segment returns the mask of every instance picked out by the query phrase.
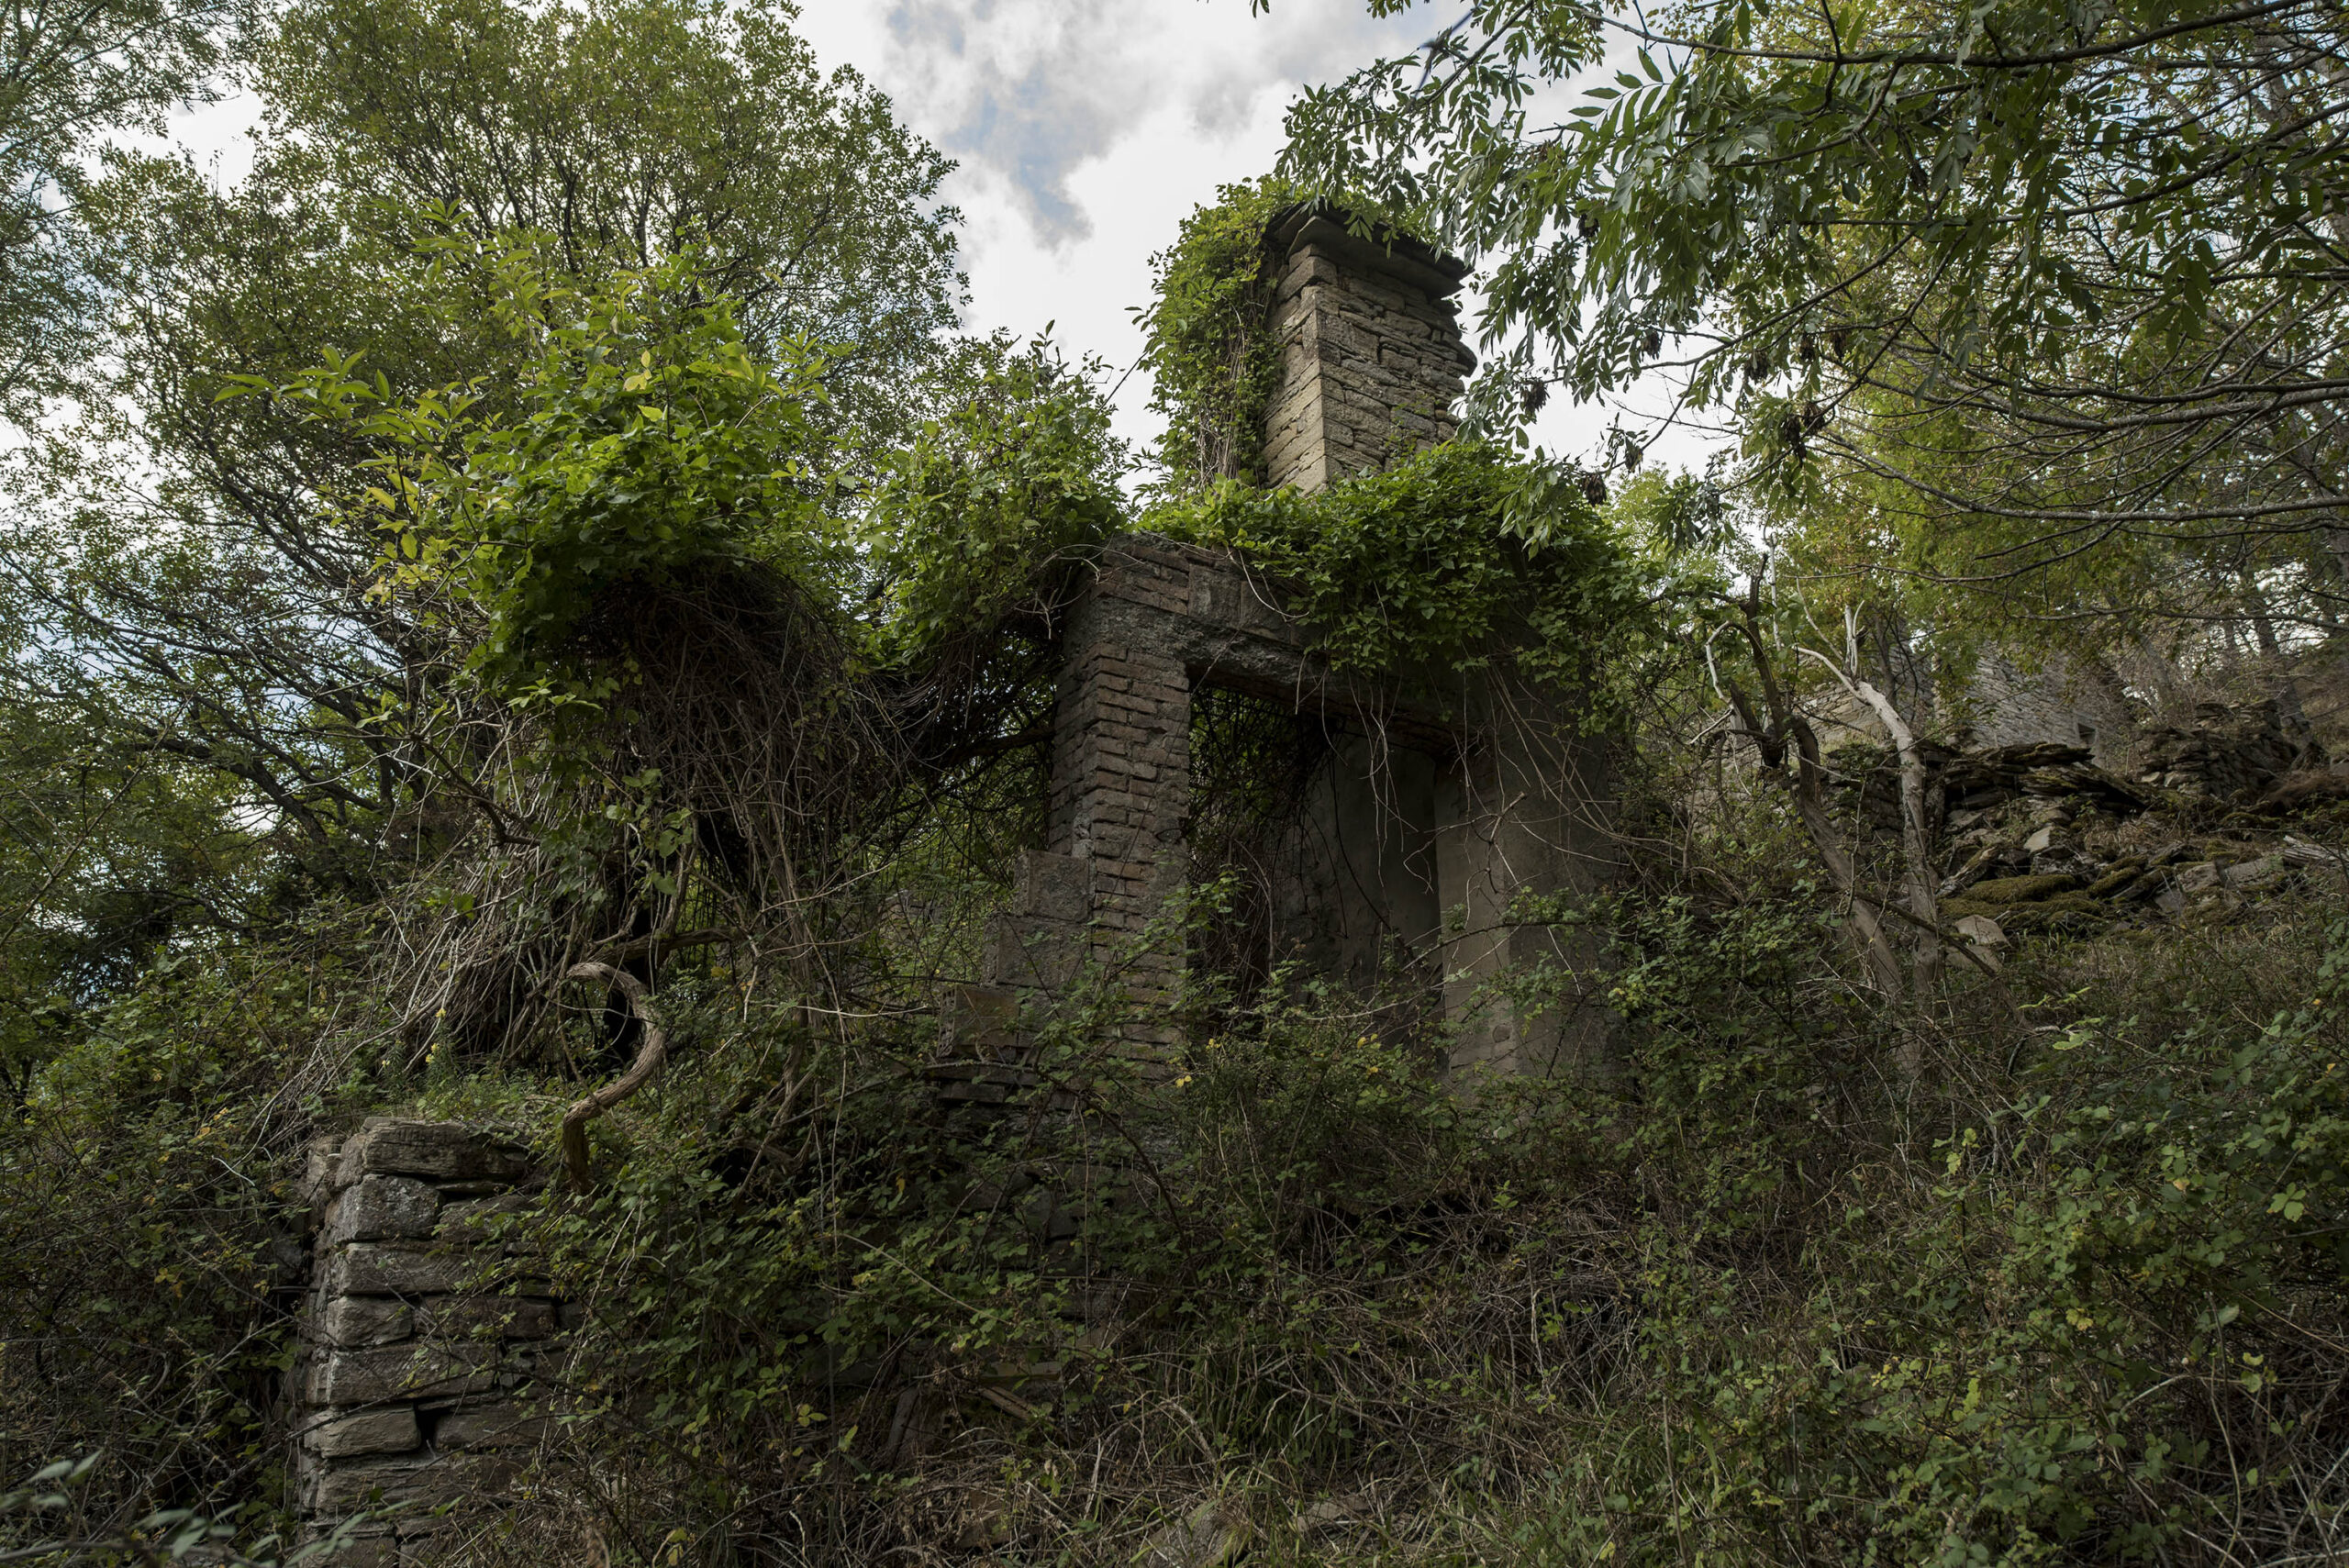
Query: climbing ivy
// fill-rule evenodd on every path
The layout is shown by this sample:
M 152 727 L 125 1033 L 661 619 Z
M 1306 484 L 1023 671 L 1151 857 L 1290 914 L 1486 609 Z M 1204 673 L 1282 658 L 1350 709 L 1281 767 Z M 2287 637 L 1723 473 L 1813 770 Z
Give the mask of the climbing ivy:
M 1217 204 L 1198 207 L 1183 222 L 1174 246 L 1152 257 L 1155 302 L 1141 315 L 1147 340 L 1144 360 L 1156 383 L 1151 407 L 1168 420 L 1154 454 L 1169 489 L 1181 493 L 1229 480 L 1262 484 L 1262 426 L 1281 367 L 1267 317 L 1275 284 L 1264 241 L 1271 219 L 1298 198 L 1297 187 L 1267 177 L 1219 188 Z
M 1334 667 L 1424 675 L 1486 668 L 1508 659 L 1528 675 L 1589 687 L 1602 673 L 1609 654 L 1647 623 L 1653 596 L 1642 571 L 1614 528 L 1571 486 L 1541 484 L 1541 475 L 1484 443 L 1460 441 L 1434 446 L 1384 472 L 1356 476 L 1310 495 L 1225 483 L 1160 506 L 1144 517 L 1144 526 L 1171 538 L 1238 549 L 1283 584 Z

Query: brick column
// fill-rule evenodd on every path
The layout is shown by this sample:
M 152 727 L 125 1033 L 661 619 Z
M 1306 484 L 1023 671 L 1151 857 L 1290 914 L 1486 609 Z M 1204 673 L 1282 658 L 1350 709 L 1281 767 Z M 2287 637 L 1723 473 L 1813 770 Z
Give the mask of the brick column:
M 1464 264 L 1405 238 L 1386 244 L 1352 236 L 1340 214 L 1298 208 L 1273 224 L 1266 238 L 1283 259 L 1271 322 L 1282 354 L 1282 377 L 1266 418 L 1264 450 L 1268 483 L 1313 492 L 1351 473 L 1378 470 L 1397 452 L 1447 439 L 1457 430 L 1451 412 L 1475 358 L 1464 345 L 1450 298 L 1467 272 Z
M 1181 830 L 1188 805 L 1190 684 L 1181 661 L 1131 643 L 1104 641 L 1075 651 L 1064 671 L 1055 746 L 1052 851 L 1081 863 L 1089 900 L 1090 958 L 1115 971 L 1142 1015 L 1128 1031 L 1136 1044 L 1149 1049 L 1172 1042 L 1173 1030 L 1147 1014 L 1171 997 L 1180 966 L 1179 942 L 1164 940 L 1142 947 L 1142 930 L 1166 912 L 1167 900 L 1182 887 L 1187 861 Z

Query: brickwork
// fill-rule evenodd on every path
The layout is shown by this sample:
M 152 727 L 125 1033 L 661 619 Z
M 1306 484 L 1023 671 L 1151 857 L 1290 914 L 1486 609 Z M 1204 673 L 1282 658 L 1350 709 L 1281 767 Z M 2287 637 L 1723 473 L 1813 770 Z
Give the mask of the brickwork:
M 1127 1040 L 1138 1056 L 1163 1055 L 1175 1033 L 1158 1010 L 1172 1001 L 1183 963 L 1177 943 L 1142 940 L 1182 889 L 1188 859 L 1182 828 L 1189 806 L 1191 693 L 1200 683 L 1240 686 L 1312 711 L 1342 712 L 1384 702 L 1382 694 L 1334 677 L 1306 651 L 1303 635 L 1269 586 L 1233 554 L 1132 535 L 1111 543 L 1067 617 L 1066 654 L 1060 677 L 1046 850 L 1024 856 L 1012 904 L 986 933 L 983 982 L 949 996 L 950 1055 L 961 1063 L 1017 1062 L 1019 1051 L 1008 1035 L 1021 989 L 1052 991 L 1066 984 L 1088 961 L 1108 973 L 1136 1005 Z M 957 1097 L 985 1098 L 989 1091 L 974 1085 Z
M 1235 554 L 1134 535 L 1112 542 L 1069 614 L 1057 711 L 1047 847 L 1023 857 L 1014 899 L 988 933 L 984 982 L 947 999 L 957 1098 L 996 1098 L 1019 1054 L 1011 1035 L 1021 993 L 1062 988 L 1089 962 L 1110 973 L 1137 1006 L 1127 1041 L 1138 1056 L 1159 1055 L 1176 1041 L 1170 1021 L 1153 1010 L 1173 999 L 1183 961 L 1174 941 L 1140 942 L 1184 885 L 1192 692 L 1206 684 L 1249 692 L 1324 723 L 1332 743 L 1283 850 L 1295 881 L 1275 892 L 1278 918 L 1309 969 L 1366 991 L 1399 950 L 1436 966 L 1448 1009 L 1464 1019 L 1456 1065 L 1543 1073 L 1587 1053 L 1574 1018 L 1522 1019 L 1485 995 L 1502 967 L 1547 956 L 1589 966 L 1590 954 L 1560 951 L 1553 932 L 1508 927 L 1503 917 L 1520 893 L 1588 888 L 1606 873 L 1593 805 L 1605 794 L 1591 749 L 1553 710 L 1475 694 L 1473 711 L 1447 711 L 1331 671 L 1313 653 L 1276 588 Z M 1447 908 L 1464 917 L 1464 935 L 1442 934 Z
M 540 1428 L 524 1402 L 562 1324 L 562 1310 L 525 1255 L 507 1249 L 489 1232 L 495 1217 L 522 1204 L 539 1182 L 518 1151 L 464 1125 L 374 1118 L 348 1139 L 314 1145 L 305 1188 L 317 1230 L 303 1353 L 293 1373 L 295 1507 L 315 1530 L 398 1503 L 383 1521 L 364 1523 L 335 1563 L 369 1568 L 431 1562 L 447 1532 L 479 1519 L 462 1508 L 435 1514 L 443 1503 L 482 1500 L 503 1485 Z
M 1405 238 L 1387 245 L 1350 235 L 1341 217 L 1302 209 L 1275 223 L 1267 239 L 1283 260 L 1271 319 L 1281 354 L 1282 377 L 1266 418 L 1265 458 L 1269 484 L 1312 491 L 1350 474 L 1380 469 L 1398 451 L 1450 439 L 1457 428 L 1452 412 L 1475 358 L 1463 344 L 1451 299 L 1467 269 Z

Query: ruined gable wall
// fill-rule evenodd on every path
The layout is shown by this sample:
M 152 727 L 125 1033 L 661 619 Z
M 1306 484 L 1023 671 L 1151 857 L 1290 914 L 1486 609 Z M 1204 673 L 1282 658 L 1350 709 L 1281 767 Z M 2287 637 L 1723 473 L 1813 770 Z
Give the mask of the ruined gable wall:
M 1972 729 L 1976 746 L 1985 749 L 2047 742 L 2087 747 L 2099 765 L 2117 769 L 2125 763 L 2133 736 L 2133 717 L 2115 682 L 2051 654 L 2028 669 L 1996 649 L 1986 649 L 1965 689 L 1953 699 L 1947 717 Z

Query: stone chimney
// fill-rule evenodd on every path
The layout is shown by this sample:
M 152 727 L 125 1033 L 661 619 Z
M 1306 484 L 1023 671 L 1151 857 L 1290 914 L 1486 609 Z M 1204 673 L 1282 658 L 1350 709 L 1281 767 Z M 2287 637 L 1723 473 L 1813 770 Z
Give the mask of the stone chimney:
M 1281 262 L 1271 322 L 1281 350 L 1282 374 L 1266 418 L 1265 460 L 1268 484 L 1312 492 L 1343 476 L 1384 468 L 1395 455 L 1449 439 L 1457 428 L 1451 412 L 1476 360 L 1462 340 L 1452 298 L 1468 270 L 1464 263 L 1405 237 L 1373 241 L 1348 233 L 1344 213 L 1319 204 L 1292 207 L 1268 226 L 1267 245 Z

